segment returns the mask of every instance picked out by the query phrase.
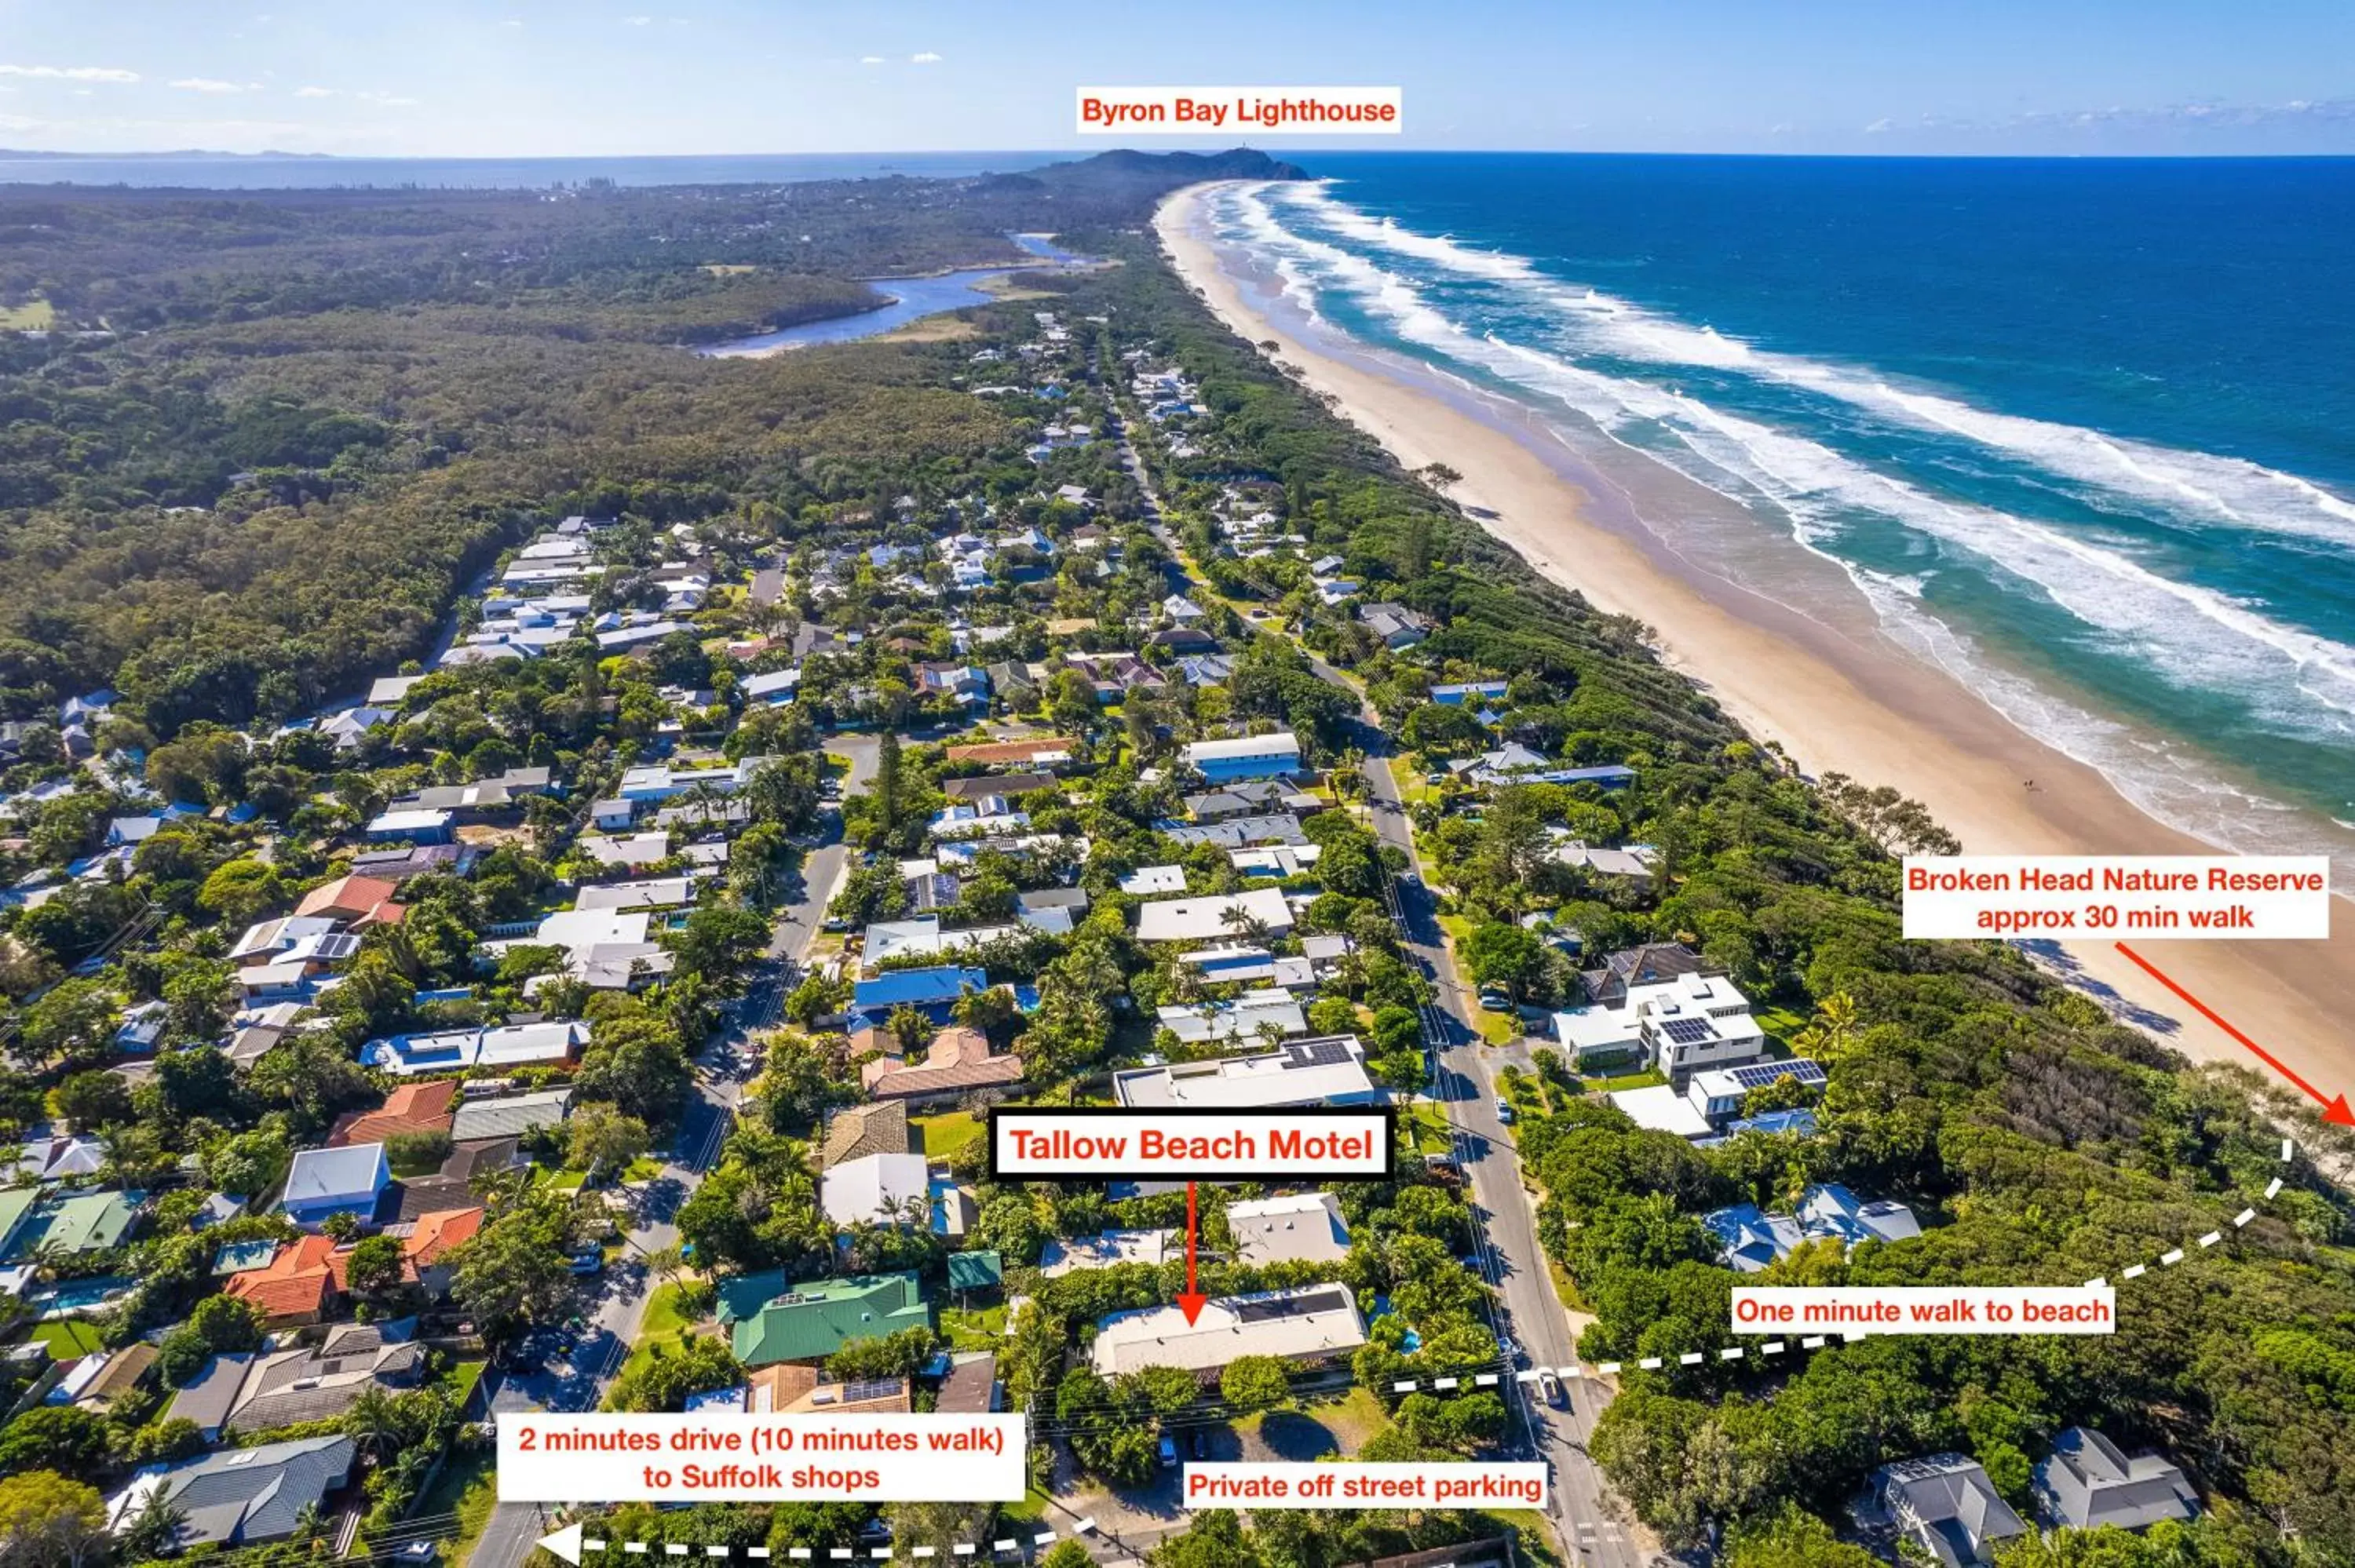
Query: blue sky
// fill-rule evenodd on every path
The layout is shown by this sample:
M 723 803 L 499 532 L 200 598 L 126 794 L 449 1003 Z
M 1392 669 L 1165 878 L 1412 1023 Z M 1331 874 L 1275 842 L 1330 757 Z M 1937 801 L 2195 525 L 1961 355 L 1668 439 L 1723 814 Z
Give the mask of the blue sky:
M 1213 0 L 1024 6 L 937 0 L 0 0 L 0 146 L 92 151 L 206 148 L 433 156 L 1036 149 L 1072 146 L 1072 90 L 1081 84 L 1395 84 L 1404 88 L 1407 136 L 1367 146 L 1824 153 L 2355 153 L 2355 6 L 2339 0 Z

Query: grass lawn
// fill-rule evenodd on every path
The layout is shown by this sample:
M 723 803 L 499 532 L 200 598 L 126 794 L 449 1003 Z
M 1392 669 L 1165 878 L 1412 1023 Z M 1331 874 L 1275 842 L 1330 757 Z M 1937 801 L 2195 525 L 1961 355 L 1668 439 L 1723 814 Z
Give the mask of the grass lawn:
M 985 1130 L 984 1123 L 969 1113 L 959 1111 L 936 1116 L 911 1118 L 910 1125 L 917 1135 L 917 1150 L 932 1161 L 949 1160 L 981 1138 Z
M 457 1399 L 462 1410 L 483 1376 L 486 1363 L 483 1358 L 474 1358 L 454 1361 L 443 1374 L 441 1382 Z
M 1753 1015 L 1771 1040 L 1787 1047 L 1792 1035 L 1807 1026 L 1807 1018 L 1793 1010 L 1781 1007 L 1753 1009 Z
M 14 306 L 0 305 L 0 331 L 48 331 L 55 326 L 55 308 L 46 300 L 35 299 L 24 304 Z
M 1453 1141 L 1451 1129 L 1443 1107 L 1436 1103 L 1422 1100 L 1409 1102 L 1408 1118 L 1418 1153 L 1445 1153 L 1451 1150 Z
M 1003 1305 L 986 1308 L 970 1310 L 944 1308 L 939 1312 L 940 1330 L 957 1351 L 995 1351 L 1002 1344 L 1007 1309 Z
M 1613 1074 L 1582 1075 L 1581 1081 L 1591 1092 L 1612 1092 L 1666 1085 L 1668 1081 L 1665 1075 L 1650 1068 L 1636 1071 Z
M 691 1325 L 680 1308 L 681 1287 L 676 1286 L 660 1286 L 650 1298 L 637 1339 L 634 1342 L 621 1375 L 626 1377 L 652 1361 L 657 1354 L 677 1348 L 690 1336 Z
M 1436 916 L 1447 938 L 1447 954 L 1459 987 L 1472 1000 L 1469 1009 L 1474 1025 L 1486 1042 L 1492 1044 L 1507 1044 L 1519 1034 L 1518 1019 L 1513 1014 L 1490 1012 L 1477 1003 L 1478 987 L 1472 983 L 1457 956 L 1460 945 L 1469 938 L 1471 924 L 1464 916 L 1448 914 Z
M 443 1568 L 464 1568 L 475 1542 L 496 1504 L 496 1454 L 486 1451 L 453 1455 L 438 1474 L 432 1488 L 418 1499 L 411 1516 L 421 1519 L 454 1513 L 458 1519 L 461 1533 L 442 1544 Z
M 1018 1502 L 1000 1504 L 999 1516 L 1001 1520 L 1018 1520 L 1035 1524 L 1045 1520 L 1050 1502 L 1049 1496 L 1034 1488 L 1027 1490 L 1024 1498 Z
M 102 1337 L 92 1324 L 80 1319 L 58 1319 L 35 1324 L 27 1338 L 48 1347 L 54 1360 L 66 1361 L 103 1349 Z

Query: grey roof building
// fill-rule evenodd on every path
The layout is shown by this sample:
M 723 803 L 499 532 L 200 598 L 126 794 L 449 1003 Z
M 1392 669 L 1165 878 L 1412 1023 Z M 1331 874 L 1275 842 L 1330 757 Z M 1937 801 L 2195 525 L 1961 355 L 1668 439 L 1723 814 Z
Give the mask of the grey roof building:
M 179 1547 L 208 1543 L 240 1545 L 282 1540 L 294 1533 L 304 1513 L 348 1481 L 357 1449 L 351 1438 L 334 1435 L 219 1452 L 178 1464 L 144 1468 L 109 1503 L 110 1527 L 119 1532 L 127 1528 L 159 1493 L 183 1518 L 173 1538 Z
M 452 1133 L 453 1142 L 464 1143 L 485 1139 L 517 1137 L 535 1128 L 559 1125 L 567 1117 L 571 1096 L 570 1089 L 553 1089 L 484 1100 L 462 1102 L 454 1114 Z
M 2003 1499 L 1980 1464 L 1960 1454 L 1948 1453 L 1889 1464 L 1873 1472 L 1856 1511 L 1860 1525 L 1888 1527 L 1911 1537 L 1948 1568 L 1968 1568 L 1991 1562 L 1993 1543 L 2028 1534 L 2030 1528 Z
M 2165 1520 L 2189 1520 L 2200 1511 L 2197 1494 L 2179 1467 L 2154 1454 L 2129 1457 L 2099 1431 L 2079 1426 L 2058 1435 L 2051 1456 L 2037 1466 L 2034 1481 L 2040 1516 L 2050 1525 L 2083 1529 L 2107 1526 L 2137 1531 Z

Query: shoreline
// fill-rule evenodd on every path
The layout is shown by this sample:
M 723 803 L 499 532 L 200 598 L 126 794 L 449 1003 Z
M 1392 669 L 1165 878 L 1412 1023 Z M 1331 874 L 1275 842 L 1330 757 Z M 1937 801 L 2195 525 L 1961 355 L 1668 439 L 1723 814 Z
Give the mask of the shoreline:
M 1661 662 L 1693 682 L 1755 739 L 1774 741 L 1808 774 L 1839 773 L 1918 799 L 1974 853 L 2199 854 L 2219 850 L 2146 814 L 2098 772 L 2021 731 L 1952 677 L 1887 640 L 1801 614 L 1708 571 L 1648 528 L 1632 500 L 1582 463 L 1537 412 L 1419 386 L 1378 350 L 1309 341 L 1220 263 L 1220 250 L 1199 230 L 1204 184 L 1171 194 L 1156 213 L 1156 230 L 1177 272 L 1246 342 L 1276 342 L 1275 357 L 1410 470 L 1440 461 L 1466 475 L 1448 494 L 1531 567 L 1603 611 L 1639 620 Z M 2329 1095 L 2355 1084 L 2355 1044 L 2342 1021 L 2355 1013 L 2355 929 L 2339 921 L 2332 938 L 2321 942 L 2147 941 L 2144 956 Z M 2183 1003 L 2105 941 L 2040 946 L 2044 959 L 2130 1022 L 2195 1059 L 2255 1066 L 2243 1046 Z

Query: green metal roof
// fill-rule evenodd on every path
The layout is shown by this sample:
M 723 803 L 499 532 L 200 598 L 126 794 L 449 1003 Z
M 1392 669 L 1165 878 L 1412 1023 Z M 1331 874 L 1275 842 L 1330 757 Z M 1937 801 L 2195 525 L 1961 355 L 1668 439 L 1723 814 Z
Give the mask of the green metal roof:
M 18 1231 L 39 1196 L 37 1189 L 0 1189 L 0 1254 L 8 1253 Z
M 748 1367 L 824 1358 L 854 1340 L 877 1338 L 909 1328 L 932 1325 L 931 1307 L 922 1298 L 917 1275 L 905 1273 L 802 1282 L 734 1321 L 731 1344 L 737 1359 Z
M 44 1248 L 66 1255 L 77 1255 L 108 1249 L 121 1245 L 137 1215 L 144 1195 L 108 1192 L 80 1194 L 40 1205 L 18 1230 L 11 1247 L 11 1255 L 25 1256 Z
M 1001 1255 L 995 1251 L 954 1253 L 949 1255 L 946 1263 L 950 1287 L 960 1290 L 989 1287 L 1002 1285 L 1003 1272 Z

